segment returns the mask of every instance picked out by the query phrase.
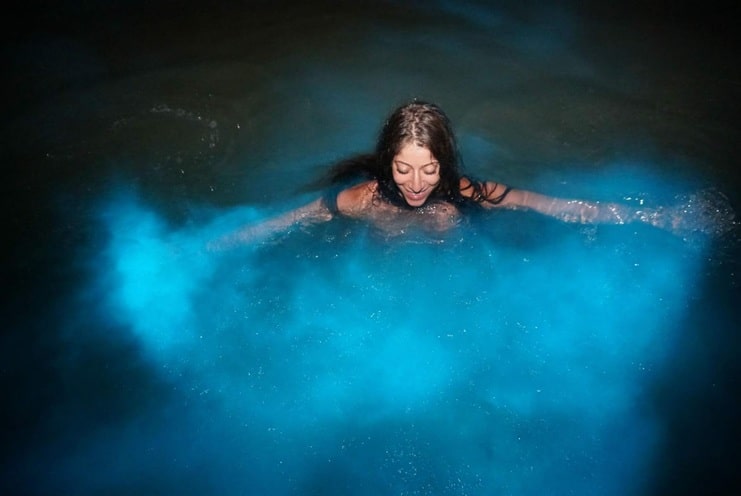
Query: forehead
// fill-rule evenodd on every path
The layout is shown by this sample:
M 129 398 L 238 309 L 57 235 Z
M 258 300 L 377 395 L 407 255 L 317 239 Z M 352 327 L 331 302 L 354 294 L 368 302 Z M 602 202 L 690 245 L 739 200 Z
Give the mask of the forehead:
M 438 161 L 427 147 L 418 145 L 417 143 L 410 142 L 403 145 L 397 154 L 394 158 L 395 161 L 403 162 L 410 165 L 425 165 Z

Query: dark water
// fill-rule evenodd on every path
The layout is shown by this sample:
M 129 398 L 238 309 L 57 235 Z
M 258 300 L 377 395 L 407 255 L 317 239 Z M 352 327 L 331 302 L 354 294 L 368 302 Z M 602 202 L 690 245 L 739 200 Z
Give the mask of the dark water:
M 1 492 L 14 494 L 737 494 L 738 435 L 738 227 L 728 217 L 739 206 L 738 119 L 741 84 L 730 12 L 654 4 L 638 8 L 479 2 L 339 3 L 272 2 L 55 4 L 31 3 L 4 28 L 5 93 L 2 154 L 5 171 L 4 323 L 2 338 L 3 430 Z M 302 188 L 334 160 L 370 148 L 382 120 L 394 106 L 414 97 L 436 101 L 449 113 L 458 131 L 466 165 L 473 174 L 552 194 L 653 205 L 681 205 L 688 220 L 682 231 L 671 233 L 645 226 L 578 226 L 515 211 L 469 221 L 442 238 L 414 232 L 390 238 L 362 224 L 341 220 L 225 254 L 205 254 L 203 244 L 233 226 L 259 219 L 312 198 Z

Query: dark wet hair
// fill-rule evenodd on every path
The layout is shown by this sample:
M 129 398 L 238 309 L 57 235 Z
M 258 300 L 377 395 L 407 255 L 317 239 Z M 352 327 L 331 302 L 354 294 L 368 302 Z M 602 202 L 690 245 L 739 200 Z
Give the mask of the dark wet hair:
M 393 159 L 405 145 L 412 143 L 427 148 L 438 161 L 441 179 L 430 198 L 443 199 L 459 203 L 460 157 L 454 134 L 449 119 L 437 105 L 427 102 L 415 101 L 397 108 L 386 121 L 381 131 L 376 145 L 377 171 L 375 175 L 378 181 L 380 193 L 387 199 L 395 204 L 407 205 L 393 179 L 392 163 Z
M 446 200 L 458 205 L 474 203 L 479 204 L 486 200 L 482 185 L 476 181 L 471 181 L 471 187 L 475 190 L 469 199 L 460 193 L 461 167 L 461 158 L 449 118 L 436 104 L 416 100 L 399 107 L 389 116 L 380 132 L 374 153 L 357 156 L 341 162 L 334 167 L 330 173 L 331 182 L 335 184 L 341 183 L 345 184 L 354 179 L 374 179 L 378 181 L 379 191 L 383 198 L 398 206 L 412 208 L 407 204 L 393 179 L 392 160 L 406 144 L 413 143 L 427 148 L 438 161 L 441 179 L 429 199 Z

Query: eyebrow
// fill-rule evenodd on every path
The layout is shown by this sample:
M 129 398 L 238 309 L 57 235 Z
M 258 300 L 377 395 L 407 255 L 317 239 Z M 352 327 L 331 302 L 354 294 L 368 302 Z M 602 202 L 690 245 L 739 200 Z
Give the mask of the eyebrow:
M 430 165 L 439 165 L 439 161 L 435 160 L 425 164 L 421 165 L 418 167 L 424 168 Z M 394 160 L 394 162 L 400 164 L 405 165 L 410 167 L 414 167 L 413 165 L 400 160 Z

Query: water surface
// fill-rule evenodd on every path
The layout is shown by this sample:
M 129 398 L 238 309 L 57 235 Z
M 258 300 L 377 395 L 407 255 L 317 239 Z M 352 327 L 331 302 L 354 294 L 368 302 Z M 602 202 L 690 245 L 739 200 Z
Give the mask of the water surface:
M 5 36 L 3 55 L 8 62 L 3 155 L 9 173 L 4 197 L 10 237 L 4 267 L 8 288 L 1 374 L 6 393 L 2 485 L 4 492 L 32 494 L 624 494 L 734 493 L 737 399 L 732 387 L 737 378 L 738 232 L 727 216 L 739 204 L 737 161 L 739 82 L 730 34 L 722 15 L 647 7 L 631 12 L 611 8 L 533 7 L 478 2 L 307 4 L 284 2 L 184 6 L 163 2 L 90 7 L 71 3 L 52 9 L 33 6 Z M 685 205 L 689 216 L 710 205 L 690 228 L 675 234 L 645 226 L 580 226 L 517 211 L 476 217 L 441 237 L 414 231 L 391 237 L 364 224 L 341 219 L 218 255 L 202 250 L 208 241 L 240 223 L 255 222 L 313 198 L 303 188 L 336 159 L 369 149 L 384 118 L 394 106 L 414 97 L 436 101 L 449 113 L 458 132 L 468 172 L 550 194 L 645 205 Z

